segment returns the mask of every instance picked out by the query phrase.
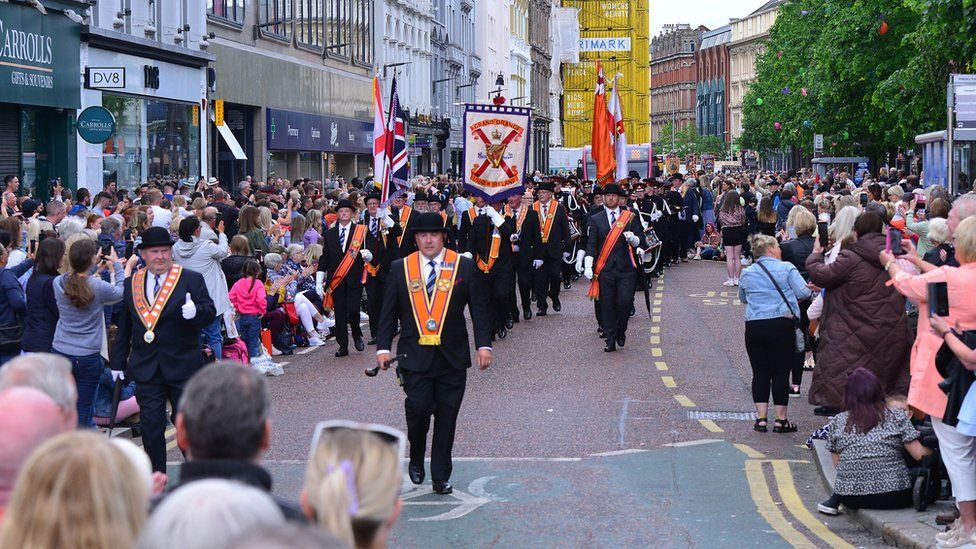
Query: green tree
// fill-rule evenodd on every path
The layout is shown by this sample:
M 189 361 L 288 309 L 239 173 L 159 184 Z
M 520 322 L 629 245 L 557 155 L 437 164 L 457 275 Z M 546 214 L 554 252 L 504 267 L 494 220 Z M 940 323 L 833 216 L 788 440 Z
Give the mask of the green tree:
M 672 124 L 668 123 L 661 130 L 658 141 L 660 151 L 666 153 L 674 153 L 681 157 L 692 155 L 713 154 L 721 159 L 727 154 L 727 146 L 722 138 L 715 136 L 700 136 L 694 123 L 681 128 L 675 133 Z M 672 137 L 674 146 L 672 151 Z

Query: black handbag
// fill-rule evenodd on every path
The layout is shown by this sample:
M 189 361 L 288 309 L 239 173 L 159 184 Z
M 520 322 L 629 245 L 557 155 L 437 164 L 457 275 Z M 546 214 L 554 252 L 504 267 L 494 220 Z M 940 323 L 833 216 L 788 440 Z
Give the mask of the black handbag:
M 7 324 L 0 325 L 0 350 L 6 352 L 19 351 L 20 349 L 24 330 L 24 326 L 22 322 L 15 322 Z
M 801 319 L 793 310 L 785 294 L 777 282 L 765 266 L 757 260 L 755 264 L 761 268 L 776 288 L 791 314 L 794 325 L 795 337 L 795 349 L 797 353 L 803 353 L 806 349 L 806 342 L 805 337 L 801 328 Z

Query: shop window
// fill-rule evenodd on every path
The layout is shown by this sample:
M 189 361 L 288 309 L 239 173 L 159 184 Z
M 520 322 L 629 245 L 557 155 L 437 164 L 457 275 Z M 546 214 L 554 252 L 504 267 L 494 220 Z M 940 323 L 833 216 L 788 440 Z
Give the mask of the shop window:
M 270 35 L 286 39 L 290 39 L 292 34 L 292 0 L 258 0 L 258 26 L 263 34 Z
M 116 134 L 103 144 L 103 182 L 116 181 L 119 188 L 131 189 L 143 182 L 151 181 L 194 182 L 200 173 L 200 113 L 196 105 L 161 100 L 104 93 L 102 102 L 104 107 L 114 114 L 116 122 Z
M 324 46 L 323 25 L 323 0 L 297 0 L 297 10 L 296 33 L 299 44 L 309 46 L 320 50 Z
M 213 18 L 225 20 L 232 22 L 239 25 L 243 25 L 245 14 L 245 0 L 207 0 L 207 14 Z

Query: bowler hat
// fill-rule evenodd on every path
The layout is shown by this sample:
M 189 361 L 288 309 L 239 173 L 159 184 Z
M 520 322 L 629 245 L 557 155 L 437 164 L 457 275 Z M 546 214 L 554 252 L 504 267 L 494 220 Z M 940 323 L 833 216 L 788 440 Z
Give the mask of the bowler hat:
M 542 181 L 537 186 L 537 191 L 543 191 L 554 192 L 555 187 L 553 183 L 549 181 Z
M 174 242 L 171 238 L 168 230 L 162 227 L 151 227 L 142 233 L 142 239 L 140 243 L 136 248 L 140 250 L 153 247 L 169 247 L 173 246 Z
M 418 191 L 417 193 L 416 191 L 414 198 L 414 202 L 421 201 L 426 202 L 430 199 L 429 198 L 426 193 L 422 191 Z
M 336 212 L 337 211 L 343 208 L 348 208 L 354 211 L 357 210 L 353 204 L 349 199 L 343 199 L 338 201 L 336 208 Z
M 364 202 L 368 202 L 370 200 L 374 199 L 381 202 L 382 201 L 380 193 L 376 192 L 370 192 L 365 198 Z
M 625 197 L 627 196 L 627 192 L 620 186 L 614 183 L 608 183 L 604 188 L 604 192 L 609 195 L 614 194 Z
M 606 194 L 604 188 L 599 186 L 594 186 L 592 190 L 592 195 L 596 196 L 600 195 L 604 195 Z
M 415 223 L 411 226 L 412 234 L 416 234 L 426 232 L 438 232 L 447 233 L 448 231 L 443 219 L 439 213 L 424 212 L 417 216 Z

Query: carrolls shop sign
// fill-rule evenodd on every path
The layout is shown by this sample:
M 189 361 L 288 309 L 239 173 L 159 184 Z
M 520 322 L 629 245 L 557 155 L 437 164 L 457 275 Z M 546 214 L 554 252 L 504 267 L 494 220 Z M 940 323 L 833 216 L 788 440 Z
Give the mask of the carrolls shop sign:
M 0 3 L 0 102 L 67 108 L 78 108 L 80 104 L 80 25 L 52 9 L 45 16 L 31 6 L 22 4 Z

